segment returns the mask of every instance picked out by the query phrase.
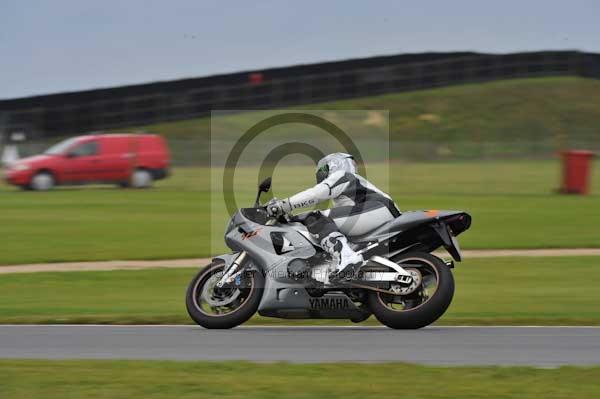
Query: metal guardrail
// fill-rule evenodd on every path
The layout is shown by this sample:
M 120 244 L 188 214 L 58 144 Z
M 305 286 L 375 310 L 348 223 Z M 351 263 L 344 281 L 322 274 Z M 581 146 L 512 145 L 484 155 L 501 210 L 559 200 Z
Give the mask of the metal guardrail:
M 4 119 L 2 128 L 7 132 L 18 130 L 27 132 L 30 137 L 49 137 L 105 129 L 123 128 L 176 120 L 188 119 L 208 115 L 212 109 L 244 109 L 275 108 L 381 94 L 501 79 L 568 75 L 600 78 L 600 55 L 569 51 L 497 55 L 477 54 L 416 62 L 404 61 L 395 63 L 386 58 L 381 65 L 351 68 L 354 60 L 338 63 L 345 66 L 338 71 L 308 72 L 289 76 L 269 78 L 269 70 L 261 71 L 263 79 L 259 83 L 248 80 L 242 83 L 228 83 L 222 76 L 216 83 L 207 78 L 189 81 L 188 85 L 177 84 L 165 90 L 164 83 L 142 85 L 146 94 L 130 94 L 126 87 L 13 100 L 0 101 L 0 120 Z M 295 70 L 303 67 L 289 67 Z

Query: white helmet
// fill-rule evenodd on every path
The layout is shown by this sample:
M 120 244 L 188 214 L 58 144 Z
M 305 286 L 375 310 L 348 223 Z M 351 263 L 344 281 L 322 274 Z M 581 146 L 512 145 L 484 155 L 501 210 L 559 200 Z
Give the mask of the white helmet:
M 327 178 L 330 174 L 338 171 L 342 171 L 353 174 L 357 173 L 356 163 L 354 160 L 352 155 L 344 153 L 333 153 L 326 156 L 319 161 L 317 165 L 316 175 L 317 183 L 320 183 Z

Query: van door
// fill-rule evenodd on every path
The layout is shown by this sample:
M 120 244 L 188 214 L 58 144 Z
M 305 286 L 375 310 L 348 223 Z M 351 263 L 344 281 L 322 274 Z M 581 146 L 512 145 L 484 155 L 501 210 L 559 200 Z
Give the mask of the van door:
M 105 167 L 104 181 L 119 182 L 125 182 L 129 180 L 133 162 L 135 157 L 135 138 L 128 135 L 115 135 L 113 136 L 102 136 L 102 142 L 103 146 L 102 153 L 106 168 Z
M 68 150 L 66 159 L 64 165 L 64 180 L 68 182 L 77 183 L 102 181 L 102 170 L 103 166 L 100 154 L 100 143 L 95 139 L 81 142 L 76 144 Z

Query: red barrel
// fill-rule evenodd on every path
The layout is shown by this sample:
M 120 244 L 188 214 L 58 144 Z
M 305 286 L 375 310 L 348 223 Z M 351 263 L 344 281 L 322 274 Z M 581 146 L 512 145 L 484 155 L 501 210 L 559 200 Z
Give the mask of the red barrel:
M 563 166 L 563 177 L 562 186 L 560 191 L 564 193 L 580 194 L 585 195 L 589 193 L 589 183 L 591 171 L 592 160 L 595 154 L 591 151 L 579 150 L 568 150 L 561 153 Z

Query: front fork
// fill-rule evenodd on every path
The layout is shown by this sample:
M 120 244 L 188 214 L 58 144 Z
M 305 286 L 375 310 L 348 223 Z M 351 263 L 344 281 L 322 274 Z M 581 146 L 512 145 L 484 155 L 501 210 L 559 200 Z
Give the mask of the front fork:
M 216 283 L 216 287 L 221 288 L 226 284 L 233 282 L 237 276 L 241 274 L 243 270 L 242 265 L 247 255 L 247 251 L 242 251 L 238 256 L 226 270 L 220 280 Z M 274 219 L 270 219 L 264 224 L 268 226 L 272 225 L 277 221 Z
M 216 284 L 216 287 L 221 288 L 226 284 L 233 282 L 235 279 L 243 270 L 241 267 L 247 255 L 246 251 L 242 251 L 238 256 L 224 272 L 223 276 L 219 280 Z

